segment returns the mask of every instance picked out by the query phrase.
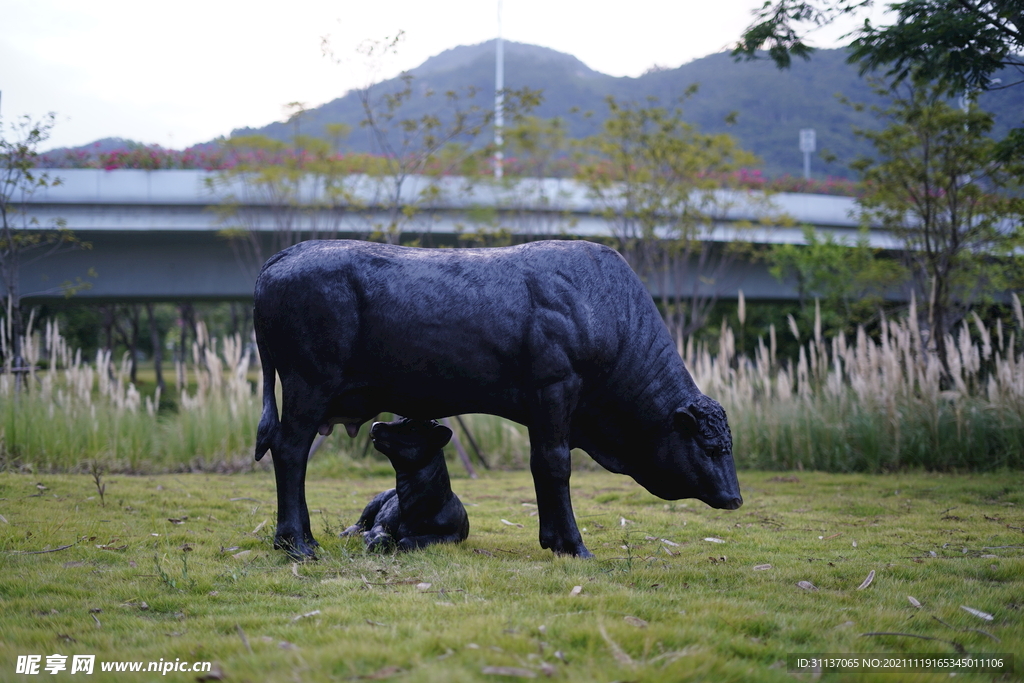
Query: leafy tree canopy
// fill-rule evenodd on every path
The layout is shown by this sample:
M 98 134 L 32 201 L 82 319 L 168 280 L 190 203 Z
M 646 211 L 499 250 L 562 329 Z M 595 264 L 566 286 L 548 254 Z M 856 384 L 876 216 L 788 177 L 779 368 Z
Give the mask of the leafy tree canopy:
M 884 67 L 886 78 L 897 84 L 910 77 L 927 81 L 938 81 L 949 94 L 1004 88 L 1024 82 L 1024 75 L 1009 82 L 993 79 L 993 74 L 1009 66 L 1019 71 L 1024 64 L 1020 54 L 1024 49 L 1024 0 L 907 0 L 888 5 L 897 18 L 891 25 L 877 26 L 866 20 L 861 28 L 850 34 L 850 62 L 859 62 L 862 73 Z M 765 54 L 781 68 L 789 67 L 793 56 L 808 59 L 814 49 L 805 42 L 808 32 L 846 15 L 856 15 L 873 4 L 873 0 L 767 0 L 743 34 L 732 54 L 737 59 L 757 59 Z

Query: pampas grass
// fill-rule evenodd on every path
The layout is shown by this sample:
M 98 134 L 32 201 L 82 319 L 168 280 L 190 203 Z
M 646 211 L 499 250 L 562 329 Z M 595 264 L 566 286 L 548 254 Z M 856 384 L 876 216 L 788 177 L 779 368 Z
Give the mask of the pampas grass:
M 872 340 L 861 327 L 853 340 L 841 334 L 828 340 L 821 338 L 819 313 L 810 339 L 801 345 L 796 362 L 776 362 L 774 334 L 767 348 L 762 338 L 752 358 L 736 355 L 733 331 L 723 324 L 716 356 L 704 345 L 687 345 L 686 362 L 701 389 L 726 405 L 734 435 L 736 458 L 739 466 L 787 469 L 811 468 L 832 471 L 888 471 L 914 467 L 935 470 L 983 470 L 1024 466 L 1024 359 L 1018 351 L 1017 332 L 1006 334 L 999 323 L 995 334 L 974 314 L 945 339 L 948 353 L 944 364 L 919 324 L 914 300 L 905 320 L 882 320 L 880 338 Z M 802 338 L 792 317 L 787 320 L 793 336 Z M 1019 312 L 1017 326 L 1024 328 Z
M 160 391 L 144 398 L 128 379 L 130 365 L 127 353 L 115 364 L 109 352 L 99 351 L 92 364 L 85 362 L 80 351 L 71 351 L 55 322 L 48 322 L 42 332 L 34 332 L 30 324 L 22 341 L 28 371 L 16 376 L 9 363 L 0 376 L 0 467 L 41 471 L 76 471 L 99 465 L 108 470 L 136 472 L 173 471 L 247 466 L 259 410 L 253 383 L 247 380 L 248 358 L 238 335 L 224 340 L 210 339 L 203 325 L 199 324 L 199 340 L 193 347 L 192 362 L 178 366 L 178 411 L 159 411 Z M 39 369 L 43 357 L 47 360 L 46 369 Z
M 883 320 L 877 340 L 860 328 L 851 340 L 843 334 L 826 340 L 822 335 L 819 308 L 812 331 L 800 331 L 791 315 L 786 319 L 789 332 L 801 343 L 796 359 L 778 359 L 775 326 L 750 355 L 737 353 L 734 332 L 723 323 L 715 354 L 707 344 L 681 343 L 678 348 L 700 388 L 726 406 L 733 431 L 737 465 L 748 468 L 876 472 L 909 469 L 952 471 L 1024 467 L 1024 358 L 1018 350 L 1024 317 L 1018 297 L 1012 297 L 1017 329 L 1004 331 L 1001 321 L 992 329 L 973 313 L 946 338 L 947 357 L 940 359 L 918 321 L 915 301 L 905 319 Z M 257 465 L 250 456 L 261 405 L 257 395 L 260 368 L 250 368 L 250 356 L 241 337 L 211 338 L 201 323 L 188 361 L 176 365 L 174 392 L 178 409 L 160 409 L 160 394 L 142 396 L 130 380 L 127 354 L 117 362 L 101 350 L 91 364 L 68 346 L 55 321 L 35 331 L 31 319 L 22 343 L 28 371 L 16 376 L 8 363 L 0 377 L 0 467 L 38 471 L 85 471 L 98 465 L 109 471 L 142 472 L 240 470 L 269 466 L 269 458 Z M 529 442 L 526 428 L 492 416 L 474 415 L 464 419 L 493 467 L 521 469 L 529 462 Z M 335 435 L 317 458 L 341 454 L 345 473 L 364 455 L 377 456 L 361 434 L 355 441 Z M 9 349 L 9 326 L 0 321 L 0 345 Z M 589 467 L 591 459 L 574 456 L 574 466 Z

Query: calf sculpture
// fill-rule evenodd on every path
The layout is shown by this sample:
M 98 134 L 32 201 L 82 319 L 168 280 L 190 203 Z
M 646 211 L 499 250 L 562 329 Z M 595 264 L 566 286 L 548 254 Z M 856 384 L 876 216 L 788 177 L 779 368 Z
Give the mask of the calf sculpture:
M 469 520 L 464 506 L 451 488 L 449 475 L 442 448 L 452 437 L 451 430 L 437 422 L 400 419 L 389 423 L 375 422 L 370 431 L 375 448 L 389 458 L 396 471 L 396 487 L 380 493 L 368 504 L 355 524 L 347 528 L 341 535 L 346 536 L 362 533 L 367 546 L 372 550 L 384 549 L 391 544 L 401 550 L 413 550 L 434 544 L 462 542 L 469 534 Z
M 298 558 L 315 554 L 304 490 L 307 455 L 316 433 L 327 434 L 339 423 L 354 437 L 360 425 L 387 410 L 420 421 L 467 413 L 490 413 L 528 426 L 542 546 L 560 554 L 589 557 L 574 518 L 569 494 L 570 448 L 579 447 L 612 472 L 628 474 L 653 494 L 666 499 L 697 498 L 716 508 L 735 509 L 742 504 L 732 453 L 731 437 L 723 407 L 698 390 L 675 348 L 649 292 L 620 255 L 610 248 L 583 241 L 543 241 L 495 249 L 422 249 L 356 241 L 305 241 L 276 254 L 266 262 L 255 285 L 254 324 L 263 367 L 263 413 L 257 430 L 256 459 L 272 450 L 277 488 L 278 516 L 275 544 Z M 275 371 L 282 379 L 282 419 L 275 400 Z

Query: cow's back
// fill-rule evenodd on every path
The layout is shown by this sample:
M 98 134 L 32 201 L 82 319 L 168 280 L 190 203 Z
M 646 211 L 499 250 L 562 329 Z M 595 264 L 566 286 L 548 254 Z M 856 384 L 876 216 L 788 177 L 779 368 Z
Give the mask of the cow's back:
M 352 386 L 370 387 L 391 412 L 446 402 L 444 412 L 490 412 L 517 419 L 523 391 L 558 380 L 566 373 L 611 367 L 636 324 L 637 309 L 651 306 L 649 295 L 621 257 L 611 249 L 587 242 L 546 241 L 499 249 L 419 249 L 356 241 L 338 240 L 300 243 L 269 260 L 258 278 L 255 295 L 257 323 L 264 331 L 279 374 L 297 372 L 309 382 L 329 382 L 341 377 L 336 393 Z

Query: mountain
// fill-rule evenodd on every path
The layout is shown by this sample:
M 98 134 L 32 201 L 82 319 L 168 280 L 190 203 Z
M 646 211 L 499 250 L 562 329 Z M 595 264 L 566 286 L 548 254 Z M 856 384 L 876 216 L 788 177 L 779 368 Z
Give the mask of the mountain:
M 596 132 L 601 121 L 570 115 L 572 109 L 604 111 L 604 97 L 610 94 L 619 97 L 626 93 L 625 82 L 633 79 L 617 78 L 592 70 L 573 56 L 538 46 L 505 41 L 505 86 L 510 89 L 530 88 L 543 90 L 543 104 L 532 113 L 542 117 L 566 117 L 571 136 L 578 137 Z M 416 118 L 434 110 L 444 100 L 443 93 L 454 91 L 463 96 L 470 87 L 477 89 L 476 97 L 464 103 L 491 109 L 494 104 L 495 60 L 495 40 L 476 45 L 456 47 L 440 53 L 409 72 L 414 78 L 414 97 L 401 109 L 400 118 Z M 348 147 L 357 151 L 376 151 L 370 131 L 360 126 L 364 115 L 357 91 L 351 91 L 342 97 L 305 112 L 298 123 L 301 133 L 322 134 L 328 124 L 341 122 L 352 126 Z M 276 122 L 260 128 L 243 128 L 232 131 L 231 136 L 263 134 L 276 139 L 289 140 L 295 133 L 294 123 Z M 373 86 L 374 96 L 399 90 L 404 86 L 398 77 Z M 422 93 L 428 89 L 438 94 L 432 98 L 423 97 Z
M 789 70 L 779 70 L 770 61 L 736 62 L 726 53 L 709 55 L 673 69 L 654 69 L 637 78 L 614 77 L 592 70 L 575 57 L 543 47 L 505 41 L 505 81 L 508 88 L 542 89 L 544 101 L 534 113 L 543 117 L 563 117 L 573 138 L 592 134 L 598 131 L 607 111 L 606 96 L 641 103 L 654 96 L 664 105 L 678 101 L 692 84 L 698 84 L 698 91 L 682 104 L 685 118 L 707 133 L 732 133 L 745 148 L 761 156 L 766 175 L 802 174 L 803 157 L 797 145 L 801 128 L 815 128 L 818 152 L 811 163 L 814 176 L 853 176 L 848 164 L 859 155 L 871 155 L 871 146 L 853 134 L 853 126 L 868 128 L 878 125 L 869 107 L 859 112 L 837 99 L 840 94 L 853 102 L 875 105 L 884 104 L 855 66 L 847 63 L 845 50 L 818 50 L 809 61 L 796 60 Z M 453 48 L 428 60 L 412 71 L 416 92 L 477 89 L 476 103 L 489 108 L 493 103 L 495 41 Z M 375 151 L 368 130 L 359 126 L 364 114 L 355 91 L 305 113 L 299 123 L 302 133 L 320 134 L 328 123 L 346 122 L 353 128 L 347 144 L 354 151 Z M 1024 119 L 1024 86 L 981 95 L 980 104 L 996 113 L 996 135 L 1001 135 Z M 274 123 L 261 128 L 236 129 L 231 135 L 260 133 L 286 141 L 295 133 L 292 124 Z M 401 117 L 418 117 L 432 109 L 425 98 L 413 97 L 402 110 Z M 391 92 L 402 87 L 398 78 L 374 86 L 375 93 Z M 725 122 L 731 111 L 738 114 L 734 126 Z M 827 163 L 823 153 L 837 158 Z
M 146 146 L 144 144 L 128 139 L 117 137 L 108 137 L 99 139 L 85 145 L 74 147 L 59 147 L 50 149 L 45 152 L 43 156 L 50 156 L 59 157 L 76 153 L 85 154 L 95 154 L 108 153 L 120 150 L 132 149 Z
M 789 70 L 778 70 L 770 61 L 736 62 L 726 53 L 710 55 L 672 69 L 654 69 L 636 78 L 610 76 L 591 69 L 574 56 L 539 46 L 505 41 L 505 85 L 511 89 L 529 88 L 543 91 L 543 102 L 533 113 L 544 118 L 562 117 L 571 137 L 583 137 L 598 132 L 607 112 L 606 97 L 610 95 L 621 101 L 645 102 L 652 96 L 666 106 L 678 101 L 692 84 L 698 84 L 697 92 L 681 104 L 685 118 L 706 133 L 732 133 L 742 146 L 762 157 L 765 175 L 802 174 L 803 157 L 797 146 L 801 128 L 815 128 L 818 153 L 811 163 L 814 176 L 853 176 L 848 164 L 859 155 L 871 155 L 871 146 L 853 134 L 853 126 L 868 128 L 878 125 L 869 108 L 858 112 L 836 99 L 839 94 L 854 102 L 876 105 L 883 104 L 854 65 L 847 64 L 845 50 L 820 50 L 808 61 L 796 60 Z M 400 109 L 399 118 L 415 118 L 437 111 L 446 91 L 465 93 L 470 86 L 478 91 L 470 104 L 493 108 L 495 40 L 475 45 L 455 47 L 440 53 L 409 72 L 413 76 L 414 96 Z M 378 151 L 368 129 L 359 125 L 364 116 L 357 92 L 352 92 L 302 114 L 297 121 L 272 123 L 264 127 L 235 129 L 230 135 L 262 134 L 288 142 L 296 133 L 325 135 L 328 124 L 345 123 L 352 127 L 344 148 L 354 151 Z M 982 94 L 978 103 L 995 114 L 997 138 L 1024 120 L 1024 85 Z M 402 89 L 402 80 L 395 78 L 372 87 L 376 96 Z M 1012 74 L 1002 74 L 1004 84 L 1017 82 Z M 737 112 L 735 125 L 725 123 L 731 112 Z M 194 147 L 209 151 L 215 141 Z M 439 94 L 431 99 L 422 95 L 429 89 Z M 837 157 L 826 163 L 822 151 Z

